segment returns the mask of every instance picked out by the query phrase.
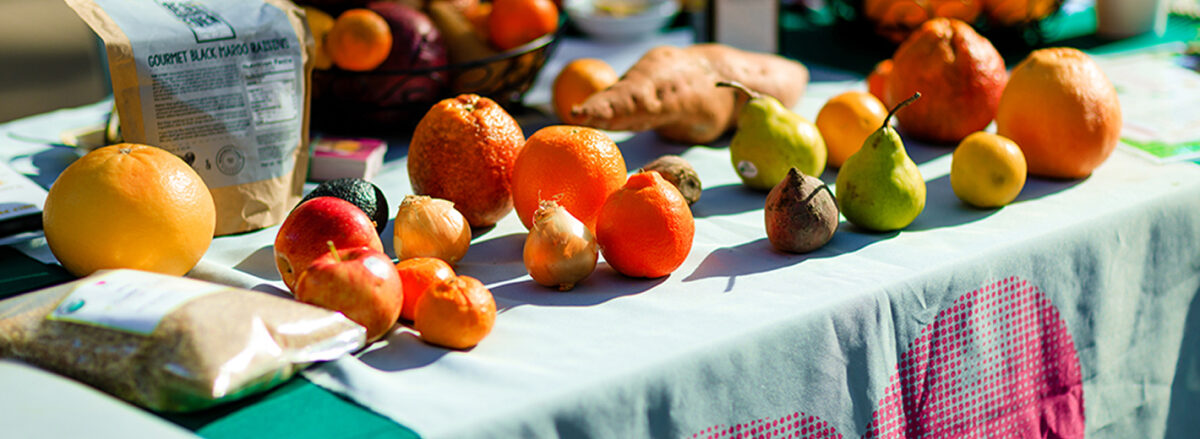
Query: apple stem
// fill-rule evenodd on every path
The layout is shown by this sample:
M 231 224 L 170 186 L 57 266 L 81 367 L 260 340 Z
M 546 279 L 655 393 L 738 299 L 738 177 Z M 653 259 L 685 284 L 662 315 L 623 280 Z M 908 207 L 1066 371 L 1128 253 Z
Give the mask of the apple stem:
M 740 91 L 745 94 L 752 99 L 756 99 L 760 97 L 760 94 L 752 90 L 743 84 L 736 81 L 720 81 L 716 83 L 716 86 L 721 87 L 727 87 L 734 88 Z
M 921 96 L 920 91 L 916 92 L 910 97 L 898 104 L 890 110 L 885 119 L 883 123 L 883 127 L 888 127 L 890 120 L 897 111 L 902 108 L 910 104 L 916 100 Z
M 330 250 L 330 252 L 335 262 L 340 263 L 342 262 L 337 250 L 332 240 L 327 240 L 327 244 Z

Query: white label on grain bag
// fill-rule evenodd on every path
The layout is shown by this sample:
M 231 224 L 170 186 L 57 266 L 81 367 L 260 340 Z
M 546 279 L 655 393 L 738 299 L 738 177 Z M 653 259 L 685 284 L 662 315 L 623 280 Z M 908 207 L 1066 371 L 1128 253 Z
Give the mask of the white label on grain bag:
M 211 189 L 271 179 L 292 172 L 296 146 L 301 144 L 304 109 L 304 69 L 301 52 L 306 49 L 279 8 L 261 3 L 238 0 L 210 0 L 221 7 L 208 7 L 204 2 L 162 0 L 133 7 L 121 4 L 130 0 L 95 0 L 129 36 L 139 83 L 137 90 L 119 90 L 115 93 L 136 93 L 140 98 L 145 142 L 168 150 L 188 162 Z
M 116 329 L 146 335 L 152 332 L 164 316 L 188 301 L 204 295 L 230 288 L 222 285 L 185 278 L 133 270 L 116 270 L 93 276 L 76 287 L 72 293 L 60 302 L 47 318 Z

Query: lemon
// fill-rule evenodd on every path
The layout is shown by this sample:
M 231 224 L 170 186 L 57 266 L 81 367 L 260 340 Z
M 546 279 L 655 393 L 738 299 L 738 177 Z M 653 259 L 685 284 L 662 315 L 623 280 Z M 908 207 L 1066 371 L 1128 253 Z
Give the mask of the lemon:
M 953 191 L 957 197 L 968 204 L 983 208 L 992 208 L 1004 206 L 1013 201 L 1020 193 L 1026 180 L 1027 171 L 1024 155 L 1015 142 L 1000 135 L 980 131 L 971 134 L 962 140 L 953 153 L 951 165 L 950 180 Z

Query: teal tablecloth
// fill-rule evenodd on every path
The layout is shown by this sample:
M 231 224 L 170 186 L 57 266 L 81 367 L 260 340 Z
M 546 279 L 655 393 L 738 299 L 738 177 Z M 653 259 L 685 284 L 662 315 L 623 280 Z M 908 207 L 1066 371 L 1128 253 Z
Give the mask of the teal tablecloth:
M 415 342 L 408 331 L 397 332 L 385 348 L 316 372 L 312 377 L 387 415 L 380 415 L 301 377 L 269 393 L 210 411 L 166 418 L 205 437 L 410 437 L 421 431 L 431 435 L 581 435 L 585 434 L 728 437 L 747 432 L 809 437 L 884 436 L 891 425 L 938 426 L 903 416 L 918 395 L 922 410 L 967 418 L 978 409 L 962 402 L 992 397 L 999 380 L 978 379 L 997 369 L 1020 369 L 995 358 L 1004 348 L 1056 373 L 1054 380 L 1036 380 L 1039 392 L 1059 397 L 1040 407 L 1058 415 L 1054 425 L 1073 438 L 1085 427 L 1095 436 L 1187 436 L 1177 428 L 1194 424 L 1199 392 L 1189 382 L 1200 377 L 1200 308 L 1194 304 L 1200 275 L 1200 172 L 1173 165 L 1165 172 L 1121 151 L 1092 178 L 1079 182 L 1032 180 L 1016 204 L 997 211 L 971 210 L 956 202 L 945 179 L 947 149 L 910 144 L 911 152 L 929 178 L 930 206 L 911 228 L 898 234 L 868 235 L 846 224 L 827 248 L 808 256 L 772 254 L 754 221 L 763 197 L 737 186 L 719 148 L 667 146 L 641 134 L 620 142 L 631 170 L 662 153 L 681 153 L 701 167 L 707 190 L 695 208 L 702 225 L 697 248 L 679 273 L 664 281 L 624 281 L 604 266 L 577 292 L 559 295 L 532 287 L 520 269 L 514 221 L 478 237 L 461 270 L 490 284 L 503 311 L 495 333 L 479 349 L 451 354 Z M 104 113 L 104 105 L 42 116 L 0 126 L 5 156 L 47 186 L 72 156 L 68 149 L 30 146 L 55 139 L 58 129 L 81 126 Z M 207 258 L 272 281 L 268 246 L 274 229 L 219 240 Z M 0 286 L 10 293 L 67 279 L 65 273 L 7 248 L 0 249 Z M 548 358 L 546 364 L 590 370 L 601 363 L 615 368 L 599 377 L 581 377 L 568 370 L 538 370 L 535 336 L 546 337 L 547 354 L 572 352 L 579 358 Z M 380 180 L 391 199 L 409 191 L 403 175 L 403 148 L 395 149 Z M 366 365 L 397 376 L 385 395 L 365 395 L 354 369 Z M 413 380 L 438 384 L 457 375 L 482 393 L 432 395 Z M 1192 36 L 1174 19 L 1166 39 L 1125 41 L 1089 47 L 1102 52 Z M 955 366 L 924 361 L 950 353 L 956 366 L 967 359 L 989 368 L 977 375 L 940 373 Z M 1011 350 L 1022 335 L 1005 330 L 1018 326 L 1051 339 L 1036 349 Z M 379 405 L 412 388 L 411 410 Z M 551 121 L 535 116 L 521 120 L 528 134 Z M 1087 208 L 1074 220 L 1062 213 L 1060 204 Z M 531 95 L 531 102 L 545 102 L 546 76 Z M 556 56 L 557 66 L 576 53 L 568 41 Z M 528 399 L 499 382 L 531 386 Z M 845 279 L 847 266 L 875 267 Z M 425 411 L 433 418 L 395 422 Z M 597 338 L 608 324 L 616 339 Z M 841 64 L 842 71 L 861 72 L 861 65 Z M 1000 416 L 1006 424 L 1021 422 L 1021 416 Z M 503 378 L 501 370 L 534 375 Z M 929 386 L 912 384 L 919 371 Z M 983 338 L 965 335 L 977 325 Z M 828 59 L 812 54 L 811 66 Z M 802 112 L 813 113 L 813 97 Z

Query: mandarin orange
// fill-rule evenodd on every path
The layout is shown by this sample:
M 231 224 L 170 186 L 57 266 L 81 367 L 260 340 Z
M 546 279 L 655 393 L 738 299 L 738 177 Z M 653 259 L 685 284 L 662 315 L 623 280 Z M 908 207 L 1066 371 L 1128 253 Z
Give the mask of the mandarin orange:
M 605 260 L 614 270 L 631 277 L 655 278 L 665 276 L 676 270 L 686 259 L 692 247 L 695 231 L 694 219 L 686 201 L 676 188 L 654 171 L 645 171 L 631 175 L 625 185 L 611 195 L 604 204 L 597 219 L 595 233 L 600 250 Z

